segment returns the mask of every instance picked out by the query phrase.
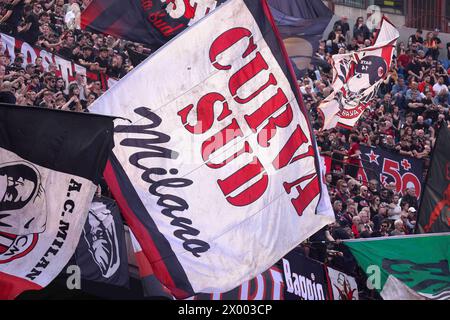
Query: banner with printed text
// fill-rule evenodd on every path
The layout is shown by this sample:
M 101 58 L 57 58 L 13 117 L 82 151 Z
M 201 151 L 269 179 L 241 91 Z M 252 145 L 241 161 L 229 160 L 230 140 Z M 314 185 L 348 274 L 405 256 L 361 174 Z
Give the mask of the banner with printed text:
M 366 183 L 373 179 L 380 181 L 381 185 L 385 186 L 390 183 L 394 183 L 396 192 L 403 194 L 406 188 L 414 188 L 418 200 L 421 194 L 423 177 L 423 160 L 401 155 L 397 153 L 383 149 L 379 147 L 375 148 L 361 146 L 361 167 L 358 172 L 358 179 L 364 183 Z
M 321 193 L 324 189 L 316 144 L 286 52 L 278 35 L 266 1 L 230 0 L 185 31 L 139 66 L 92 105 L 91 112 L 120 116 L 128 120 L 116 120 L 115 125 L 115 147 L 105 172 L 105 177 L 124 216 L 151 264 L 156 276 L 178 298 L 185 298 L 200 292 L 208 293 L 229 291 L 267 270 L 294 247 L 334 219 L 328 196 Z

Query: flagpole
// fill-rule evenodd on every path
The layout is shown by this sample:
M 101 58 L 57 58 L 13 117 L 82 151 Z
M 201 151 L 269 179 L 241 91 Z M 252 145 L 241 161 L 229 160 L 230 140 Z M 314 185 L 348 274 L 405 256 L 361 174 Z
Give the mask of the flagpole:
M 435 141 L 435 144 L 433 148 L 433 151 L 430 158 L 430 165 L 428 169 L 425 181 L 425 183 L 422 187 L 420 198 L 420 204 L 417 212 L 416 223 L 414 230 L 414 234 L 418 234 L 419 218 L 420 215 L 423 207 L 423 198 L 425 194 L 426 188 L 427 184 L 428 186 L 428 181 L 430 177 L 430 174 L 433 163 L 436 148 L 439 137 L 442 131 L 444 130 L 445 126 L 442 126 L 437 134 Z

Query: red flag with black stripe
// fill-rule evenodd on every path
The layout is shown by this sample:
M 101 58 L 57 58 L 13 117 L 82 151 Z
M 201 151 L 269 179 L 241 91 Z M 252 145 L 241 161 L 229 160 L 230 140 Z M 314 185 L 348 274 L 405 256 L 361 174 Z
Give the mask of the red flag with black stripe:
M 189 26 L 203 17 L 225 1 L 225 0 L 150 0 L 93 0 L 82 14 L 81 21 L 82 28 L 94 31 L 108 34 L 131 41 L 142 43 L 153 49 L 157 49 Z

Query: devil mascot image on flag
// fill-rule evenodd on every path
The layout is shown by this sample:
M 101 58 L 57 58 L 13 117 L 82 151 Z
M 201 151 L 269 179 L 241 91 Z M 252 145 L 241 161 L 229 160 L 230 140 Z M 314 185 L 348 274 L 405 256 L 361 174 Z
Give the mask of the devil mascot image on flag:
M 32 164 L 22 161 L 17 161 L 4 164 L 0 167 L 0 254 L 0 263 L 5 263 L 16 259 L 25 255 L 32 250 L 38 239 L 38 234 L 45 230 L 45 220 L 46 216 L 41 214 L 46 205 L 43 189 L 41 183 L 41 176 L 38 170 Z M 26 235 L 19 236 L 26 231 Z
M 348 73 L 348 80 L 346 84 L 343 75 L 338 75 L 345 84 L 341 91 L 337 92 L 335 99 L 338 104 L 342 114 L 351 114 L 357 112 L 358 108 L 364 109 L 376 95 L 379 85 L 374 87 L 375 84 L 387 74 L 387 65 L 383 58 L 372 55 L 366 56 L 358 62 L 344 63 L 347 61 L 342 61 L 340 68 L 343 69 L 350 69 Z
M 325 130 L 338 126 L 349 129 L 353 127 L 373 99 L 377 96 L 378 90 L 383 81 L 387 79 L 395 47 L 399 34 L 396 28 L 385 17 L 381 22 L 380 30 L 373 46 L 351 53 L 333 55 L 333 93 L 328 96 L 320 105 L 318 109 L 319 115 L 322 121 L 322 129 Z

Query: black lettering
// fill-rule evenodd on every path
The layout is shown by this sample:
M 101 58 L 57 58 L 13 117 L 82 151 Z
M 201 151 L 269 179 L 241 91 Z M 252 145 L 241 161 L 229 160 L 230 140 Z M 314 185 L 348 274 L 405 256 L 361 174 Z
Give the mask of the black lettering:
M 44 269 L 48 266 L 50 262 L 46 259 L 43 257 L 42 257 L 38 264 L 36 264 L 35 268 L 39 268 Z
M 69 192 L 74 191 L 80 192 L 79 191 L 81 190 L 82 184 L 77 182 L 73 179 L 71 179 L 68 190 Z
M 44 255 L 46 257 L 50 256 L 48 255 L 51 254 L 55 256 L 59 251 L 60 250 L 55 249 L 52 247 L 50 247 L 46 252 Z M 53 245 L 56 240 L 55 240 L 52 245 Z M 60 246 L 59 247 L 60 249 Z
M 57 238 L 59 238 L 65 240 L 67 236 L 67 232 L 69 228 L 70 224 L 66 222 L 62 221 L 60 221 L 60 223 L 59 230 L 57 234 Z M 59 247 L 61 247 L 60 245 Z M 56 242 L 56 239 L 55 240 Z
M 73 200 L 67 200 L 64 204 L 64 211 L 62 212 L 62 216 L 66 216 L 65 215 L 67 212 L 72 213 L 73 213 L 74 207 L 75 209 L 75 204 Z
M 149 189 L 149 193 L 159 198 L 156 203 L 163 208 L 161 213 L 172 219 L 171 225 L 180 228 L 174 231 L 174 236 L 183 241 L 183 247 L 198 258 L 200 253 L 205 252 L 210 248 L 209 244 L 201 240 L 195 239 L 188 239 L 187 236 L 198 236 L 201 232 L 192 226 L 192 220 L 184 217 L 178 217 L 173 214 L 174 211 L 183 212 L 189 208 L 187 201 L 177 196 L 158 192 L 159 187 L 168 188 L 183 188 L 193 184 L 192 180 L 181 178 L 168 178 L 155 181 L 154 176 L 163 176 L 168 174 L 167 170 L 163 168 L 149 168 L 143 164 L 141 160 L 151 158 L 156 158 L 177 159 L 180 154 L 175 151 L 154 144 L 163 144 L 170 141 L 170 136 L 163 133 L 151 130 L 158 127 L 161 123 L 162 119 L 148 108 L 144 107 L 140 107 L 134 110 L 137 114 L 149 120 L 150 124 L 138 125 L 120 125 L 115 128 L 115 133 L 133 133 L 150 135 L 150 138 L 126 138 L 121 141 L 120 145 L 127 147 L 146 149 L 152 151 L 142 151 L 132 154 L 129 158 L 129 162 L 137 168 L 144 171 L 141 176 L 142 180 L 150 184 Z M 170 174 L 174 175 L 178 174 L 178 170 L 174 169 L 169 169 Z
M 33 280 L 43 272 L 38 270 L 37 270 L 34 268 L 33 268 L 30 273 L 26 275 L 26 278 L 30 278 L 28 279 Z

